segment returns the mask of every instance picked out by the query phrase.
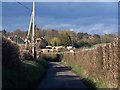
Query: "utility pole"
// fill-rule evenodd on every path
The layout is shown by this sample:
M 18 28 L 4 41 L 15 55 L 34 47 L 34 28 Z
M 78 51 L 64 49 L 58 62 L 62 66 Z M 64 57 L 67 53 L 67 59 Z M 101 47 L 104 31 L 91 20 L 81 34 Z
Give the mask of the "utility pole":
M 30 33 L 32 22 L 33 15 L 32 13 L 31 17 L 28 30 L 27 37 L 25 41 L 25 47 L 27 50 L 28 41 Z
M 36 54 L 35 45 L 35 2 L 33 0 L 33 8 L 31 17 L 29 26 L 28 31 L 27 38 L 26 39 L 25 48 L 27 48 L 28 40 L 30 33 L 31 27 L 32 25 L 32 55 L 35 59 L 36 58 Z
M 35 2 L 33 0 L 33 6 L 32 17 L 33 15 L 32 22 L 33 20 L 32 25 L 32 54 L 34 58 L 35 50 L 35 39 L 34 41 L 35 37 L 34 39 L 35 34 L 34 36 L 35 32 L 35 24 L 34 20 L 35 16 Z

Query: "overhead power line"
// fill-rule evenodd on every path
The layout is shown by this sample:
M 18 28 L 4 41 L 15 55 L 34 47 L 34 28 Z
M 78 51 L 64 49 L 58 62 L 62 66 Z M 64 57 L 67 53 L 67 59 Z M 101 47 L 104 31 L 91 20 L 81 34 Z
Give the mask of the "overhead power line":
M 18 5 L 19 4 L 28 10 L 32 11 L 30 8 L 17 1 Z

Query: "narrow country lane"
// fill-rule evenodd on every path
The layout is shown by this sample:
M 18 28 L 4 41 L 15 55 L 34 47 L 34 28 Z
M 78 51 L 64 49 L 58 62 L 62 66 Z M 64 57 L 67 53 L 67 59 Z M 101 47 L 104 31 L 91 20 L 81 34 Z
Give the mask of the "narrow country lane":
M 38 87 L 39 88 L 86 88 L 86 87 L 82 82 L 79 76 L 72 72 L 70 67 L 67 67 L 61 64 L 59 63 L 61 62 L 51 62 L 49 63 L 50 67 L 44 79 Z

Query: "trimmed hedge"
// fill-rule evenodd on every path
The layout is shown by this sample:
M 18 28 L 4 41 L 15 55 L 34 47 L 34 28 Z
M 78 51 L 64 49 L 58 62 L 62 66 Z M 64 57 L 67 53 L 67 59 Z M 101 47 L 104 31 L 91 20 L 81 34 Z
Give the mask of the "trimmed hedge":
M 58 54 L 46 53 L 42 53 L 42 54 L 41 58 L 51 62 L 57 62 L 61 61 L 62 57 L 62 54 Z
M 19 63 L 19 47 L 15 44 L 6 39 L 7 38 L 2 37 L 2 62 L 3 66 L 9 66 L 13 67 L 18 65 Z

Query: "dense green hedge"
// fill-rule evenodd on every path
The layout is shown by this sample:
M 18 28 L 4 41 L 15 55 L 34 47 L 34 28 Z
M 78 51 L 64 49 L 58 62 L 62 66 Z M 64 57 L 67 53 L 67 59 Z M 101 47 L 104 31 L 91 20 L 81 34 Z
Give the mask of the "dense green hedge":
M 16 44 L 12 43 L 8 40 L 6 38 L 2 37 L 2 62 L 3 66 L 9 66 L 14 67 L 18 65 L 19 63 L 19 48 Z
M 33 61 L 32 59 L 29 61 L 24 59 L 28 59 L 30 55 L 28 54 L 30 53 L 24 53 L 23 56 L 24 60 L 20 60 L 21 58 L 20 59 L 19 47 L 15 44 L 8 40 L 4 37 L 2 37 L 2 87 L 3 89 L 8 88 L 29 88 L 34 87 L 38 82 L 39 84 L 42 79 L 46 71 L 47 65 L 47 64 L 45 60 L 39 60 Z
M 40 84 L 40 83 L 43 78 L 44 75 L 45 77 L 45 74 L 47 67 L 46 68 L 47 64 L 45 60 L 43 60 L 38 61 L 38 59 L 36 62 L 34 61 L 23 60 L 25 61 L 20 61 L 20 66 L 18 67 L 20 68 L 16 67 L 17 69 L 7 68 L 9 67 L 3 67 L 2 74 L 3 75 L 2 80 L 2 87 L 3 89 L 10 88 L 33 88 L 37 87 L 36 85 Z

